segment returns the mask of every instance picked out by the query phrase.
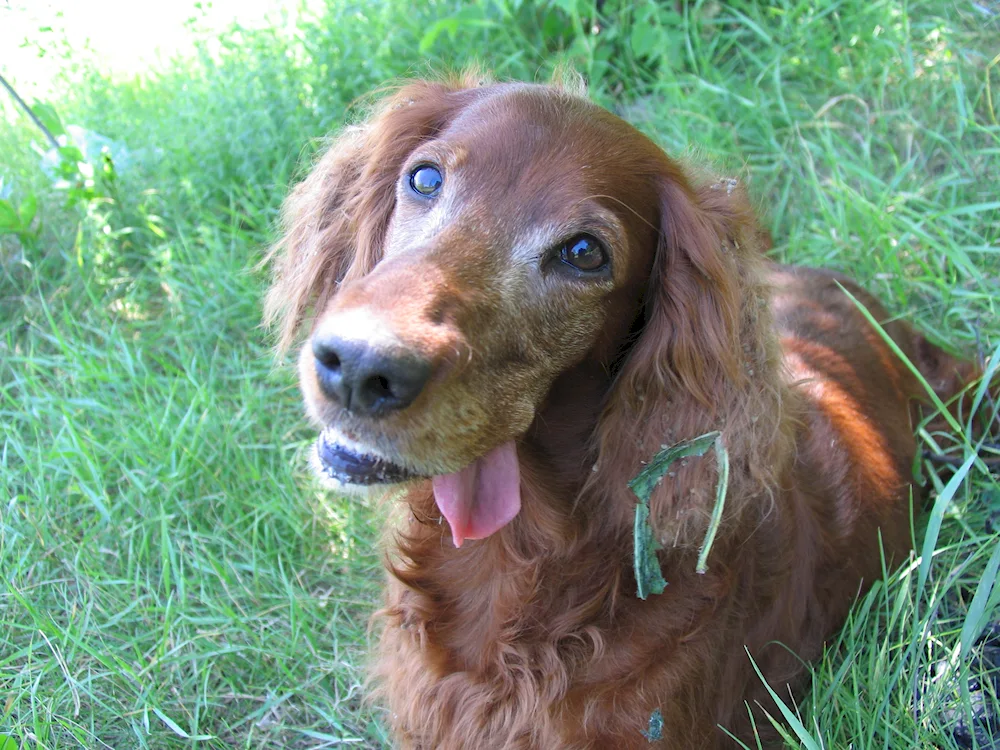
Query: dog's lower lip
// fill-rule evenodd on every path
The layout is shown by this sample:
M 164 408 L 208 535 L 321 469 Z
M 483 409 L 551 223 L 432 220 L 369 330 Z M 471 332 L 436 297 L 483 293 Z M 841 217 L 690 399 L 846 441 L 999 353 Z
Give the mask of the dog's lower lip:
M 316 444 L 317 454 L 324 473 L 330 478 L 344 484 L 365 485 L 392 484 L 415 478 L 416 475 L 404 467 L 399 466 L 380 457 L 363 453 L 339 443 L 331 436 L 324 432 L 319 437 Z

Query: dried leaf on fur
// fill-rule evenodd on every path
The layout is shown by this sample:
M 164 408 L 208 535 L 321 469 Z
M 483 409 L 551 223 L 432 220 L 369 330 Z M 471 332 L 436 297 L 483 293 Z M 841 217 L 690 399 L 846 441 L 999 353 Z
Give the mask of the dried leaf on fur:
M 660 568 L 657 552 L 660 547 L 649 521 L 649 498 L 653 490 L 676 460 L 692 456 L 703 456 L 711 446 L 715 446 L 719 462 L 719 483 L 715 510 L 698 562 L 698 572 L 704 572 L 704 561 L 707 557 L 721 518 L 728 481 L 728 456 L 722 443 L 720 432 L 715 431 L 663 448 L 636 477 L 629 482 L 629 487 L 640 501 L 635 507 L 634 534 L 634 570 L 639 598 L 645 600 L 650 593 L 661 594 L 667 585 Z
M 716 433 L 714 444 L 718 465 L 718 477 L 716 491 L 716 499 L 709 525 L 697 562 L 696 571 L 700 574 L 704 574 L 707 570 L 707 559 L 722 519 L 728 486 L 729 472 L 729 461 L 728 452 L 723 442 L 721 434 Z
M 634 572 L 637 584 L 637 594 L 639 598 L 645 600 L 650 593 L 661 594 L 664 590 L 667 584 L 662 575 L 656 553 L 660 546 L 655 538 L 652 528 L 648 521 L 649 511 L 648 504 L 644 501 L 637 504 L 635 510 L 634 533 Z
M 714 443 L 716 439 L 720 434 L 717 430 L 692 439 L 679 442 L 671 446 L 662 448 L 638 475 L 629 482 L 629 487 L 642 503 L 647 503 L 650 495 L 655 487 L 667 472 L 672 463 L 681 458 L 692 456 L 702 456 Z
M 651 714 L 648 724 L 648 729 L 640 731 L 642 734 L 651 744 L 662 739 L 663 735 L 663 729 L 664 723 L 662 713 L 658 707 Z

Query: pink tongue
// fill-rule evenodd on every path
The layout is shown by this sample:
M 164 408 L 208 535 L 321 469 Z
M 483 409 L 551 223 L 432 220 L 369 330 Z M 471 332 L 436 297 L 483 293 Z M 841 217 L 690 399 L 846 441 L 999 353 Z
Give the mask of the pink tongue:
M 450 525 L 455 546 L 460 547 L 465 539 L 482 539 L 494 533 L 512 520 L 519 512 L 521 503 L 519 467 L 515 444 L 510 440 L 458 472 L 433 477 L 432 484 L 437 506 Z

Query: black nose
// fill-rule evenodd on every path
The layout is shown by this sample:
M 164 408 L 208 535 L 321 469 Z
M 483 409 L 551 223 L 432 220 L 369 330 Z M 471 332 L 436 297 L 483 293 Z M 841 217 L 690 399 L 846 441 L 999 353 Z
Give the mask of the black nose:
M 355 414 L 366 416 L 376 416 L 408 406 L 421 392 L 429 379 L 432 367 L 428 361 L 411 353 L 386 351 L 365 342 L 331 335 L 318 335 L 313 338 L 312 345 L 319 385 L 325 394 Z

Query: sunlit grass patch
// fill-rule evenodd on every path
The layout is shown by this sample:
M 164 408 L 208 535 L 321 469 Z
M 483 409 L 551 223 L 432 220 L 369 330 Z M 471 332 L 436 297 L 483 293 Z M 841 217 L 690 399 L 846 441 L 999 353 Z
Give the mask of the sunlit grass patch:
M 39 167 L 40 135 L 20 115 L 0 126 L 0 196 L 20 205 L 31 192 L 38 201 L 37 242 L 0 234 L 0 644 L 0 731 L 27 747 L 384 747 L 377 710 L 362 703 L 368 617 L 377 605 L 383 575 L 376 543 L 381 511 L 317 491 L 302 462 L 310 441 L 290 367 L 275 367 L 258 315 L 263 279 L 253 268 L 268 243 L 281 198 L 329 131 L 358 116 L 360 97 L 393 77 L 479 61 L 502 77 L 542 80 L 565 58 L 588 76 L 595 99 L 629 117 L 675 154 L 705 160 L 748 182 L 775 240 L 774 258 L 846 270 L 951 351 L 990 353 L 1000 340 L 1000 210 L 994 177 L 1000 173 L 1000 131 L 994 118 L 1000 74 L 993 64 L 998 21 L 967 4 L 875 2 L 696 3 L 605 3 L 600 14 L 587 2 L 386 3 L 355 5 L 332 1 L 303 11 L 293 26 L 247 28 L 188 40 L 193 51 L 123 82 L 94 67 L 87 56 L 61 56 L 54 103 L 62 119 L 123 144 L 133 158 L 117 166 L 117 190 L 70 206 Z M 973 634 L 984 614 L 996 618 L 996 594 L 988 577 L 999 541 L 997 482 L 972 465 L 938 514 L 938 543 L 865 597 L 815 670 L 814 689 L 793 709 L 812 741 L 825 748 L 957 747 L 954 725 L 972 705 L 969 683 L 986 669 Z M 920 551 L 925 522 L 916 523 L 915 540 Z M 945 490 L 949 468 L 931 486 Z

